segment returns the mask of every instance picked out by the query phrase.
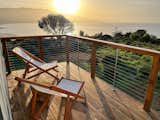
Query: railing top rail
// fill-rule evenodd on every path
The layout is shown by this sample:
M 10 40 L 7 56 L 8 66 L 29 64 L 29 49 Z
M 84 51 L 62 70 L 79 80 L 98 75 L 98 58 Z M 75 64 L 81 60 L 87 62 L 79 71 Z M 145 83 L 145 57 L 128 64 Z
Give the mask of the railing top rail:
M 68 36 L 69 37 L 81 40 L 90 42 L 101 45 L 107 45 L 112 47 L 115 48 L 119 49 L 133 52 L 147 55 L 154 56 L 159 56 L 160 58 L 160 51 L 153 50 L 144 48 L 137 47 L 129 45 L 122 44 L 108 41 L 101 40 L 90 38 L 84 37 L 70 36 L 72 35 Z
M 4 40 L 13 39 L 26 39 L 29 38 L 27 39 L 32 38 L 37 38 L 50 37 L 58 37 L 67 36 L 65 35 L 35 35 L 31 36 L 18 36 L 4 37 L 0 37 L 0 40 Z
M 22 36 L 6 37 L 0 37 L 0 40 L 16 39 L 23 39 L 36 38 L 51 37 L 61 37 L 66 36 L 68 37 L 77 39 L 85 41 L 90 42 L 101 45 L 107 45 L 112 47 L 115 48 L 119 49 L 133 52 L 142 54 L 154 56 L 159 56 L 160 58 L 160 51 L 153 50 L 144 48 L 137 47 L 123 44 L 112 42 L 101 40 L 91 38 L 83 37 L 76 36 L 66 35 L 41 35 L 37 36 Z

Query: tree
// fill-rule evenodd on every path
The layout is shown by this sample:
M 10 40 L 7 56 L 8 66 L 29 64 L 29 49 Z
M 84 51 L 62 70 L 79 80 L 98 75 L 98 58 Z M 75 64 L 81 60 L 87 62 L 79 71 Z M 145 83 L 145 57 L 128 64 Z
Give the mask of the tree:
M 122 32 L 118 32 L 114 34 L 114 39 L 122 39 L 123 37 L 123 36 Z
M 136 33 L 138 36 L 142 36 L 146 34 L 146 30 L 140 29 L 141 30 L 137 30 Z
M 65 34 L 73 32 L 74 28 L 74 26 L 71 21 L 70 21 L 66 18 L 64 16 L 60 15 L 49 14 L 48 16 L 40 18 L 42 19 L 40 20 L 39 20 L 38 24 L 40 28 L 48 32 L 48 33 L 57 34 Z
M 113 39 L 111 35 L 105 34 L 106 35 L 102 35 L 101 38 L 103 40 L 112 40 Z
M 140 41 L 143 42 L 151 42 L 151 38 L 149 34 L 145 33 L 141 38 Z
M 101 31 L 100 33 L 97 33 L 92 37 L 96 39 L 102 39 L 100 38 L 104 35 L 103 34 Z
M 83 37 L 84 35 L 84 31 L 80 30 L 79 35 Z

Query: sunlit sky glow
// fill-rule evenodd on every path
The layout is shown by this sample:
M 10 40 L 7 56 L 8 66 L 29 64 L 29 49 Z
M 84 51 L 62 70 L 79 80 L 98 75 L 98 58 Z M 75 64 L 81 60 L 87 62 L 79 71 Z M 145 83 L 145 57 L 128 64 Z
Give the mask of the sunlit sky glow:
M 79 16 L 79 17 L 93 20 L 107 22 L 141 22 L 160 23 L 160 16 L 159 12 L 160 8 L 160 0 L 80 0 L 81 5 L 80 6 L 79 10 L 71 10 L 71 12 L 68 8 L 68 13 L 75 13 L 74 16 Z M 4 8 L 7 7 L 7 8 L 12 7 L 18 7 L 41 8 L 48 9 L 54 11 L 56 11 L 54 6 L 53 4 L 53 0 L 0 0 L 0 7 Z M 61 8 L 61 12 L 65 10 L 67 14 L 66 8 L 63 9 L 63 7 Z M 67 1 L 73 1 L 71 0 L 64 0 Z
M 76 14 L 77 11 L 80 7 L 80 0 L 53 0 L 53 5 L 56 11 L 63 14 Z

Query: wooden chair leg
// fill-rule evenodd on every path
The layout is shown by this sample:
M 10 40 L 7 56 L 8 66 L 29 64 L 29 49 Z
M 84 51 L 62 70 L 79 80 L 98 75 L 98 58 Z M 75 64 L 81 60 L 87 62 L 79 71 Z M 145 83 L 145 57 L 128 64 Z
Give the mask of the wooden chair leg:
M 25 70 L 23 75 L 23 79 L 25 79 L 26 75 L 29 71 L 30 67 L 28 63 L 27 63 L 25 67 Z M 22 84 L 20 83 L 22 82 L 18 82 L 18 85 Z
M 31 108 L 32 106 L 31 111 L 32 117 L 34 117 L 35 111 L 35 109 L 37 97 L 38 92 L 35 90 L 33 90 L 32 105 Z
M 78 97 L 75 97 L 72 102 L 71 107 L 72 108 L 76 101 Z
M 68 95 L 66 100 L 65 109 L 64 120 L 69 120 L 70 112 L 70 96 Z
M 38 113 L 37 111 L 34 117 L 37 119 L 39 118 L 40 114 L 41 114 L 48 104 L 50 100 L 51 95 L 48 95 L 47 99 L 45 100 L 44 101 L 42 105 L 38 111 Z
M 25 79 L 26 75 L 29 71 L 30 68 L 29 63 L 26 63 L 25 70 L 23 74 L 22 78 Z M 21 84 L 20 80 L 18 83 L 18 86 L 22 85 Z
M 29 72 L 29 69 L 30 67 L 28 63 L 26 63 L 25 70 L 23 76 L 23 78 L 25 78 L 27 73 Z
M 79 97 L 75 97 L 72 101 L 71 105 L 70 106 L 70 113 L 73 107 L 76 102 L 76 101 L 78 98 Z M 86 99 L 83 100 L 85 100 L 84 102 L 86 105 Z

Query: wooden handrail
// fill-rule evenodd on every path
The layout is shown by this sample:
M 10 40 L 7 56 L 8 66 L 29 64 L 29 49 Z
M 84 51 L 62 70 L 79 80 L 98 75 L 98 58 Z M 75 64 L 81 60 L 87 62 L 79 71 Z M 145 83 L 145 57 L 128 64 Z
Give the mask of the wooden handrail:
M 96 44 L 103 45 L 111 46 L 113 48 L 117 48 L 119 49 L 128 51 L 137 53 L 141 54 L 150 55 L 150 56 L 159 55 L 160 57 L 160 51 L 153 50 L 144 48 L 137 47 L 129 45 L 122 44 L 118 43 L 112 42 L 101 40 L 91 38 L 83 37 L 69 36 L 67 37 L 69 37 L 77 39 L 84 41 L 91 42 Z

